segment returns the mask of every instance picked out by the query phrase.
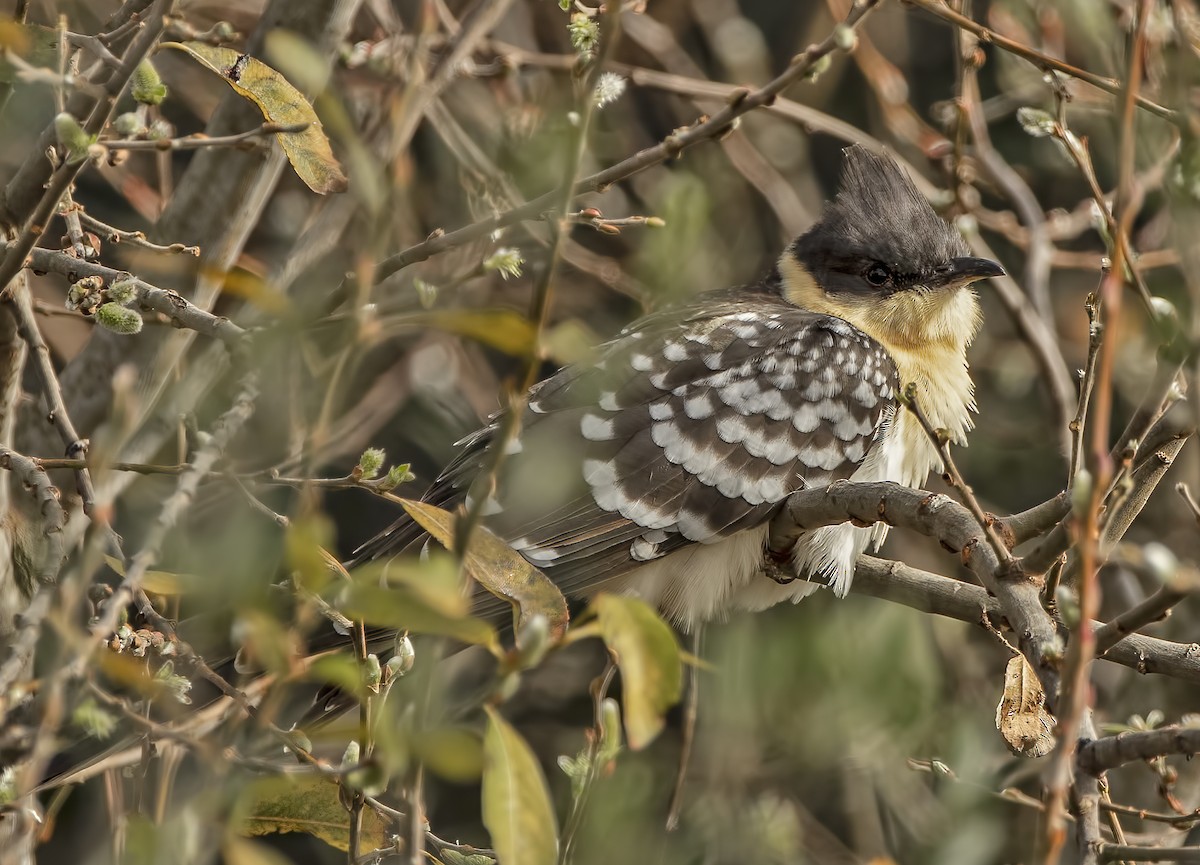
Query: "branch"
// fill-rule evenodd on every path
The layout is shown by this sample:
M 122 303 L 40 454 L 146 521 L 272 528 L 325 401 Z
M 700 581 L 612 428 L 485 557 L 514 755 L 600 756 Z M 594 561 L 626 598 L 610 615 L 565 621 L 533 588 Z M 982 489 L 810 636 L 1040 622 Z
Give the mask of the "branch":
M 1135 861 L 1200 863 L 1200 847 L 1193 846 L 1170 848 L 1149 847 L 1126 845 L 1106 845 L 1100 849 L 1100 862 L 1128 862 Z
M 851 588 L 852 593 L 865 595 L 904 605 L 917 610 L 981 626 L 986 622 L 989 630 L 1003 626 L 1005 622 L 1000 603 L 983 588 L 892 561 L 862 555 L 856 563 L 855 575 Z M 1200 645 L 1179 643 L 1131 633 L 1111 648 L 1101 659 L 1130 668 L 1143 675 L 1151 674 L 1162 675 L 1188 682 L 1200 683 Z M 1104 628 L 1104 623 L 1092 622 L 1093 629 Z
M 232 349 L 239 345 L 248 332 L 223 316 L 217 316 L 194 305 L 175 291 L 160 288 L 144 281 L 127 272 L 79 259 L 62 252 L 38 248 L 29 256 L 29 267 L 35 271 L 58 273 L 73 281 L 83 277 L 98 276 L 108 285 L 120 281 L 133 281 L 138 304 L 165 315 L 176 327 L 186 328 L 221 341 Z M 0 242 L 0 252 L 8 246 Z
M 1112 95 L 1119 96 L 1124 94 L 1125 89 L 1121 81 L 1096 74 L 1073 66 L 1065 62 L 1038 51 L 1020 42 L 1008 38 L 956 12 L 938 0 L 905 0 L 954 26 L 972 32 L 982 43 L 989 43 L 1027 60 L 1044 72 L 1052 70 L 1074 78 Z M 1186 127 L 1187 118 L 1178 112 L 1164 107 L 1141 95 L 1137 95 L 1135 99 L 1137 106 L 1180 127 Z
M 1146 731 L 1127 731 L 1081 744 L 1078 749 L 1077 764 L 1081 770 L 1096 776 L 1130 762 L 1149 760 L 1169 755 L 1193 755 L 1200 752 L 1200 728 L 1172 726 Z
M 63 529 L 66 523 L 66 515 L 59 501 L 59 494 L 43 468 L 35 461 L 0 444 L 0 467 L 11 471 L 37 503 L 38 524 L 36 528 L 44 543 L 23 545 L 25 550 L 32 551 L 33 559 L 26 563 L 14 561 L 14 575 L 18 589 L 27 598 L 33 597 L 23 610 L 4 610 L 5 617 L 20 613 L 18 628 L 6 648 L 8 655 L 0 669 L 0 717 L 6 712 L 11 686 L 26 672 L 26 666 L 36 647 L 42 623 L 52 606 L 58 574 L 66 557 Z M 21 549 L 20 541 L 13 539 L 13 553 Z M 10 523 L 19 531 L 22 526 L 10 517 Z
M 813 45 L 794 57 L 785 71 L 758 90 L 739 88 L 720 111 L 690 127 L 672 133 L 657 144 L 576 183 L 571 193 L 572 198 L 590 192 L 603 191 L 614 183 L 678 156 L 686 149 L 701 142 L 718 138 L 729 130 L 737 118 L 757 108 L 771 105 L 779 94 L 789 86 L 809 75 L 817 63 L 839 49 L 836 35 L 857 27 L 880 0 L 857 0 L 844 22 L 820 43 Z M 435 232 L 427 239 L 381 262 L 375 273 L 376 284 L 406 267 L 489 234 L 497 229 L 523 220 L 537 218 L 557 201 L 562 193 L 556 189 L 515 208 L 449 233 Z
M 1018 645 L 1041 680 L 1052 712 L 1057 695 L 1061 648 L 1054 623 L 1040 604 L 1040 580 L 1024 575 L 1017 562 L 1004 568 L 972 512 L 945 496 L 888 483 L 861 483 L 837 482 L 828 487 L 794 493 L 770 527 L 770 549 L 788 549 L 801 531 L 848 522 L 863 526 L 881 522 L 910 529 L 938 540 L 947 549 L 961 553 L 962 561 L 998 599 L 1004 615 L 1018 638 Z

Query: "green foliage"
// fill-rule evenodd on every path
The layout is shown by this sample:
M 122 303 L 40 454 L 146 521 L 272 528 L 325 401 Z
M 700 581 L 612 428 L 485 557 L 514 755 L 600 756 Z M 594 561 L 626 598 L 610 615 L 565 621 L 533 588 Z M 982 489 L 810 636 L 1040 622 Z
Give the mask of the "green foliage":
M 123 335 L 134 335 L 140 333 L 144 323 L 140 314 L 136 311 L 128 308 L 119 303 L 110 301 L 99 306 L 95 313 L 95 321 L 109 331 Z
M 658 735 L 663 726 L 665 712 L 679 701 L 682 689 L 682 663 L 678 645 L 670 628 L 649 605 L 639 599 L 605 594 L 595 597 L 591 607 L 596 615 L 602 635 L 621 672 L 624 685 L 624 720 L 630 747 L 637 750 L 646 746 Z
M 80 124 L 71 114 L 64 112 L 57 115 L 54 119 L 55 132 L 60 145 L 66 153 L 66 162 L 70 164 L 77 163 L 86 159 L 94 139 L 86 134 Z
M 161 79 L 153 64 L 148 60 L 143 60 L 136 69 L 132 77 L 130 93 L 135 100 L 141 104 L 157 106 L 163 102 L 168 93 L 168 89 Z
M 482 788 L 483 821 L 490 834 L 501 865 L 555 865 L 558 853 L 557 822 L 542 772 L 529 746 L 493 707 L 486 707 L 488 723 L 483 745 L 484 765 Z

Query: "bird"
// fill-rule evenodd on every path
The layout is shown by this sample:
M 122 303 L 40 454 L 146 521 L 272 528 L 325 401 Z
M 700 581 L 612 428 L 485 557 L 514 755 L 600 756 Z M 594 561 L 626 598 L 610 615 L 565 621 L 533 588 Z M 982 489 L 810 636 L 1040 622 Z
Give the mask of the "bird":
M 746 286 L 714 290 L 636 320 L 597 350 L 593 360 L 565 367 L 528 390 L 516 436 L 505 436 L 502 414 L 458 443 L 458 453 L 423 496 L 425 502 L 447 509 L 476 508 L 484 525 L 551 579 L 567 597 L 587 597 L 603 590 L 638 596 L 687 632 L 738 610 L 759 611 L 785 601 L 796 602 L 824 585 L 843 597 L 850 588 L 857 556 L 884 543 L 888 526 L 835 525 L 803 532 L 790 550 L 772 552 L 789 560 L 796 579 L 772 579 L 763 574 L 769 525 L 791 494 L 840 481 L 888 481 L 919 488 L 941 459 L 918 420 L 900 406 L 901 389 L 911 384 L 930 422 L 964 445 L 976 409 L 966 353 L 982 322 L 973 282 L 1005 274 L 999 263 L 973 256 L 959 232 L 941 218 L 892 156 L 856 144 L 844 150 L 840 185 L 814 225 L 788 245 L 763 278 Z M 405 515 L 353 552 L 350 568 L 418 548 L 423 531 Z M 481 616 L 512 613 L 508 602 L 478 590 L 475 607 Z M 487 466 L 492 446 L 506 450 L 490 487 L 472 486 Z

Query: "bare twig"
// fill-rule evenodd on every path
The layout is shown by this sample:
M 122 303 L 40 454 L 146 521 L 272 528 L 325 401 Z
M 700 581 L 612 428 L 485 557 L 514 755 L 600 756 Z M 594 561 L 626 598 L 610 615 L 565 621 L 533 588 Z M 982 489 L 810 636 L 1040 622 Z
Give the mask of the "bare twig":
M 904 395 L 904 406 L 912 412 L 936 449 L 943 466 L 943 478 L 958 493 L 964 504 L 974 517 L 991 545 L 1002 567 L 1010 569 L 1015 560 L 1009 548 L 997 533 L 993 520 L 984 511 L 972 491 L 963 478 L 949 450 L 949 439 L 944 430 L 935 429 L 916 399 L 916 388 L 909 384 Z
M 897 562 L 862 555 L 856 563 L 855 577 L 851 587 L 851 592 L 887 600 L 924 612 L 956 619 L 978 627 L 986 616 L 992 627 L 1004 626 L 1005 621 L 999 602 L 983 588 L 911 567 Z M 1132 633 L 1108 651 L 1101 659 L 1130 668 L 1143 675 L 1155 674 L 1200 684 L 1200 644 L 1177 643 Z M 1104 623 L 1092 622 L 1092 629 L 1102 628 Z
M 1080 69 L 1019 42 L 1008 38 L 956 12 L 940 0 L 905 0 L 958 28 L 972 32 L 984 44 L 993 44 L 1004 50 L 1028 60 L 1043 72 L 1052 70 L 1074 78 L 1112 95 L 1121 96 L 1125 91 L 1122 82 Z M 1186 119 L 1179 112 L 1168 109 L 1138 94 L 1134 101 L 1138 107 L 1178 125 L 1185 125 Z
M 305 122 L 287 124 L 275 123 L 264 123 L 259 127 L 240 133 L 223 136 L 208 136 L 202 133 L 176 138 L 146 139 L 118 139 L 102 140 L 100 143 L 110 150 L 148 151 L 183 151 L 211 147 L 225 147 L 242 145 L 259 138 L 301 132 L 308 128 L 310 124 Z
M 1117 616 L 1095 632 L 1095 650 L 1097 657 L 1103 656 L 1107 651 L 1131 633 L 1135 633 L 1145 626 L 1161 621 L 1169 615 L 1173 607 L 1195 593 L 1195 587 L 1186 588 L 1172 585 L 1165 585 L 1147 599 Z
M 816 63 L 838 49 L 838 39 L 831 33 L 826 39 L 795 56 L 785 71 L 756 91 L 740 87 L 722 110 L 688 128 L 674 132 L 654 147 L 647 148 L 617 164 L 579 181 L 571 192 L 572 197 L 603 190 L 617 182 L 677 156 L 686 149 L 699 143 L 717 138 L 728 130 L 737 118 L 756 108 L 770 105 L 784 89 L 808 75 Z M 425 240 L 381 262 L 375 274 L 378 283 L 403 268 L 484 236 L 498 229 L 526 219 L 537 218 L 559 198 L 561 191 L 553 190 L 520 206 L 452 232 L 436 233 Z M 857 28 L 879 0 L 862 0 L 855 4 L 840 28 Z

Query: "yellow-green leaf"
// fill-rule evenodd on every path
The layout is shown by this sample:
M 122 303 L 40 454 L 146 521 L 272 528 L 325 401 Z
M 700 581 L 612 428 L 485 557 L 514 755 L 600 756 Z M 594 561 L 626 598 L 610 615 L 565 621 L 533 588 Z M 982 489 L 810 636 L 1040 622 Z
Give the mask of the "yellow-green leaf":
M 515 604 L 518 611 L 518 634 L 532 616 L 541 615 L 547 619 L 552 640 L 561 639 L 570 620 L 565 599 L 554 583 L 495 535 L 483 527 L 476 527 L 463 563 L 468 575 L 491 593 Z M 413 519 L 447 549 L 452 549 L 456 516 L 427 503 L 411 500 L 401 500 L 401 504 Z
M 604 641 L 614 656 L 621 673 L 626 734 L 630 747 L 636 750 L 648 745 L 663 728 L 665 712 L 679 701 L 682 689 L 682 657 L 674 633 L 649 604 L 640 599 L 600 593 L 592 602 L 591 608 L 597 615 Z
M 401 557 L 368 563 L 355 569 L 354 578 L 357 582 L 402 587 L 415 593 L 431 607 L 447 616 L 463 616 L 469 612 L 469 602 L 464 594 L 461 575 L 451 556 L 441 550 L 433 550 L 427 558 L 418 559 Z
M 313 191 L 321 194 L 346 191 L 347 180 L 332 150 L 318 118 L 307 98 L 274 69 L 254 58 L 231 49 L 194 41 L 183 43 L 173 42 L 163 43 L 160 47 L 177 49 L 185 52 L 220 77 L 240 94 L 256 104 L 268 122 L 290 127 L 308 124 L 301 131 L 277 133 L 277 137 L 296 173 Z
M 450 616 L 436 609 L 416 593 L 404 587 L 388 588 L 357 583 L 348 589 L 340 608 L 348 616 L 370 624 L 402 629 L 417 633 L 447 636 L 467 643 L 481 645 L 497 652 L 499 644 L 495 631 L 486 621 L 468 615 Z
M 234 836 L 227 838 L 223 846 L 222 857 L 226 865 L 290 865 L 291 860 L 277 850 L 262 843 Z
M 484 764 L 482 786 L 482 817 L 501 865 L 555 865 L 558 847 L 557 824 L 545 779 L 536 759 L 528 745 L 494 708 L 486 706 L 488 724 L 484 740 Z
M 190 585 L 194 586 L 199 582 L 199 578 L 193 575 L 156 570 L 147 570 L 143 575 L 141 586 L 147 593 L 169 596 L 178 595 L 184 593 Z M 125 569 L 123 564 L 114 557 L 105 555 L 105 560 L 109 567 L 120 576 L 125 577 Z
M 297 832 L 312 835 L 343 851 L 349 849 L 349 814 L 340 802 L 338 786 L 319 776 L 293 776 L 264 779 L 251 784 L 245 794 L 243 813 L 247 815 L 241 823 L 240 833 L 250 836 Z M 363 849 L 379 848 L 387 844 L 387 826 L 373 809 L 365 808 L 362 815 L 362 835 L 359 846 Z
M 364 690 L 363 673 L 357 661 L 349 652 L 334 652 L 317 658 L 309 665 L 306 675 L 308 679 L 333 685 L 354 696 L 360 696 Z
M 476 733 L 461 728 L 445 727 L 421 731 L 413 734 L 412 747 L 425 767 L 441 777 L 457 783 L 470 783 L 479 779 L 483 763 L 480 739 Z
M 529 320 L 513 310 L 497 309 L 468 310 L 434 310 L 403 315 L 389 320 L 382 335 L 387 336 L 417 328 L 423 329 L 433 327 L 471 338 L 511 355 L 524 355 L 529 352 L 536 336 L 535 328 Z

